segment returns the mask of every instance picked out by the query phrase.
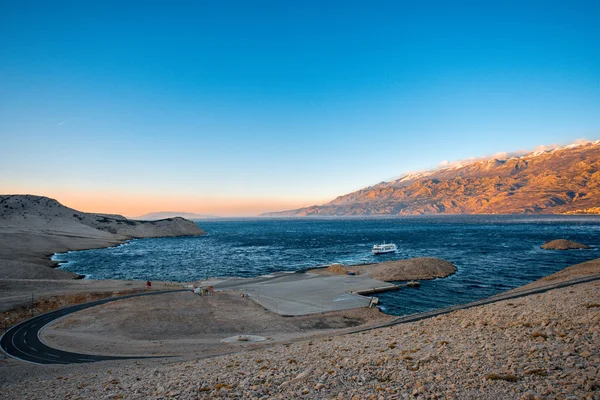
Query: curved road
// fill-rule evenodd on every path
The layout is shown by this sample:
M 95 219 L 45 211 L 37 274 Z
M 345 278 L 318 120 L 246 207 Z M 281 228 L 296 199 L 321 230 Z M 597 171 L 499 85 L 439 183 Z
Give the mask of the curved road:
M 6 354 L 24 361 L 41 364 L 60 364 L 83 363 L 109 360 L 151 358 L 140 356 L 107 356 L 76 353 L 55 349 L 42 343 L 38 336 L 40 330 L 48 323 L 65 315 L 88 308 L 114 301 L 135 297 L 185 291 L 185 289 L 136 294 L 100 300 L 73 306 L 40 315 L 10 328 L 0 339 L 0 346 Z M 500 301 L 522 297 L 555 289 L 592 281 L 600 280 L 600 274 L 595 274 L 530 289 L 515 290 L 470 303 L 401 317 L 387 323 L 367 328 L 359 328 L 346 333 L 350 334 L 406 323 L 413 322 L 452 312 L 456 310 L 470 308 Z
M 93 355 L 70 352 L 52 348 L 43 343 L 39 338 L 39 331 L 47 324 L 65 315 L 96 306 L 119 300 L 135 297 L 155 295 L 183 291 L 184 289 L 142 293 L 104 299 L 72 306 L 43 314 L 25 321 L 8 329 L 0 339 L 0 346 L 5 353 L 13 357 L 21 360 L 39 364 L 61 364 L 84 363 L 108 360 L 143 358 L 149 357 L 113 356 Z

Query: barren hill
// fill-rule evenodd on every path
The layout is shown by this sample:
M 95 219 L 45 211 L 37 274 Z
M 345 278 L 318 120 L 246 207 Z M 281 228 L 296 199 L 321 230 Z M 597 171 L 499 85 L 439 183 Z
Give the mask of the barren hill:
M 522 156 L 502 159 L 489 159 L 422 173 L 405 176 L 391 182 L 384 182 L 337 198 L 327 204 L 280 212 L 267 213 L 266 216 L 357 215 L 467 214 L 508 214 L 519 213 L 542 214 L 570 213 L 598 213 L 600 205 L 600 140 L 581 144 L 575 144 L 551 150 L 531 152 Z
M 119 215 L 97 214 L 81 212 L 64 206 L 57 201 L 46 197 L 30 195 L 0 195 L 0 278 L 70 278 L 74 275 L 65 271 L 51 269 L 46 267 L 52 264 L 48 257 L 54 253 L 80 249 L 104 247 L 121 243 L 132 238 L 140 238 L 174 236 L 195 236 L 205 234 L 195 223 L 181 218 L 172 218 L 155 221 L 139 221 L 131 220 Z

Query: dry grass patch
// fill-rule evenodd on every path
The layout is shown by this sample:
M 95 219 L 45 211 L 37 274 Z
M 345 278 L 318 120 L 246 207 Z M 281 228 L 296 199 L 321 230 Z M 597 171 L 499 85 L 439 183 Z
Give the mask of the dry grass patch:
M 34 316 L 68 306 L 99 300 L 111 297 L 115 297 L 138 293 L 145 289 L 130 289 L 132 290 L 116 291 L 117 292 L 110 291 L 74 294 L 66 295 L 61 295 L 39 298 L 33 302 L 33 306 L 20 306 L 2 313 L 6 326 L 11 326 L 32 317 L 32 311 Z

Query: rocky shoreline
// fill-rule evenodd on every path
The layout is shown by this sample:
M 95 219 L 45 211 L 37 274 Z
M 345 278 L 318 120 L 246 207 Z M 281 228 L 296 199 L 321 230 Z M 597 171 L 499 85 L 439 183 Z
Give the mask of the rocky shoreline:
M 459 311 L 416 322 L 347 335 L 311 339 L 210 358 L 182 361 L 110 363 L 81 366 L 64 366 L 12 380 L 9 373 L 1 384 L 8 398 L 160 398 L 194 399 L 225 398 L 385 399 L 389 398 L 406 399 L 600 399 L 600 393 L 600 282 L 594 281 L 542 293 Z M 570 267 L 568 273 L 570 277 L 600 273 L 600 259 Z M 20 369 L 35 370 L 43 367 L 27 365 Z
M 438 258 L 430 257 L 421 257 L 401 260 L 394 260 L 377 263 L 354 265 L 333 264 L 326 267 L 309 269 L 307 272 L 315 273 L 323 275 L 332 275 L 355 274 L 386 282 L 399 281 L 422 280 L 430 280 L 440 278 L 444 278 L 456 273 L 457 269 L 452 263 Z

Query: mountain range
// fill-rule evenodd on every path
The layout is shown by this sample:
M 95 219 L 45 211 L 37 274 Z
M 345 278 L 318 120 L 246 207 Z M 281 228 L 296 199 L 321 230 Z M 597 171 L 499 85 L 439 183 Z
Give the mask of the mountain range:
M 161 212 L 156 212 L 148 213 L 134 218 L 132 219 L 139 220 L 147 220 L 151 221 L 169 218 L 181 217 L 189 220 L 206 219 L 218 218 L 218 216 L 193 213 L 186 212 L 170 211 L 159 211 Z
M 460 214 L 600 214 L 600 140 L 586 141 L 552 149 L 535 151 L 519 156 L 483 159 L 458 163 L 444 168 L 405 175 L 390 182 L 384 182 L 341 196 L 326 204 L 279 212 L 264 213 L 263 216 L 351 216 L 376 215 Z

